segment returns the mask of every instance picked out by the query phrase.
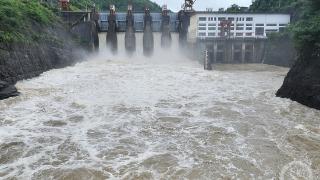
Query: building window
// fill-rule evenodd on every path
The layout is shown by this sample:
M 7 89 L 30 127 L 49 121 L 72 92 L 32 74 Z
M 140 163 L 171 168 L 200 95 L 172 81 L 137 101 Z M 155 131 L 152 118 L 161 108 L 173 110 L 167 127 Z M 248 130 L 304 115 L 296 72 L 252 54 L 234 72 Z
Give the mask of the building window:
M 208 30 L 216 30 L 216 27 L 208 27 Z
M 282 26 L 286 27 L 288 25 L 286 24 L 279 24 L 279 26 Z
M 242 27 L 236 27 L 236 30 L 244 30 L 244 28 Z
M 246 26 L 252 26 L 252 24 L 246 24 Z
M 277 24 L 267 24 L 267 26 L 277 26 Z
M 246 36 L 252 36 L 252 33 L 246 33 Z
M 280 32 L 282 33 L 286 31 L 286 27 L 280 27 L 279 29 L 279 33 Z
M 246 27 L 246 30 L 252 30 L 252 27 Z
M 276 29 L 269 29 L 265 30 L 267 34 L 278 32 L 278 30 Z
M 228 17 L 229 22 L 230 21 L 234 21 L 235 18 L 233 17 Z
M 243 36 L 243 33 L 236 33 L 236 36 Z
M 206 33 L 200 32 L 202 33 L 198 33 L 199 36 L 206 36 Z
M 199 23 L 199 26 L 206 26 L 206 24 L 204 23 Z
M 199 17 L 199 21 L 206 21 L 208 19 L 205 17 Z
M 209 23 L 208 26 L 216 26 L 216 24 L 214 23 Z
M 256 24 L 256 26 L 264 26 L 264 24 Z
M 218 20 L 216 19 L 218 18 L 214 17 L 214 21 Z
M 246 21 L 253 21 L 253 17 L 248 17 L 247 16 Z
M 212 36 L 211 37 L 215 36 L 215 33 L 208 33 L 208 36 Z
M 199 27 L 198 30 L 206 30 L 206 27 Z
M 213 17 L 209 17 L 208 20 L 209 21 L 213 21 L 215 19 Z
M 244 26 L 244 24 L 238 24 L 235 26 Z
M 255 34 L 258 36 L 264 36 L 264 28 L 262 27 L 257 27 L 255 30 Z
M 218 21 L 222 21 L 227 19 L 224 17 L 218 17 Z

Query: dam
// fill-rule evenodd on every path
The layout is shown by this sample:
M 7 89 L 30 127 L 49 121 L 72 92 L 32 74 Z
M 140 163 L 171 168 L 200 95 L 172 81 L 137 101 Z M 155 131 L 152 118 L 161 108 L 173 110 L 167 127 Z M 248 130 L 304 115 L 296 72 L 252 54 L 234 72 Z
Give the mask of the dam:
M 55 179 L 59 180 L 152 179 L 301 179 L 311 180 L 320 178 L 320 128 L 319 123 L 320 112 L 290 100 L 276 97 L 275 94 L 283 82 L 289 68 L 263 64 L 263 55 L 266 48 L 267 33 L 279 32 L 288 25 L 288 15 L 278 14 L 266 14 L 203 12 L 196 12 L 191 16 L 181 13 L 177 15 L 166 12 L 157 15 L 160 21 L 147 7 L 140 17 L 128 6 L 124 22 L 118 22 L 119 17 L 113 6 L 107 14 L 106 29 L 104 29 L 95 11 L 70 13 L 62 12 L 70 31 L 76 32 L 85 38 L 89 51 L 81 49 L 74 63 L 69 66 L 53 66 L 37 76 L 27 76 L 15 84 L 21 95 L 0 101 L 0 179 Z M 22 64 L 26 55 L 22 53 L 18 57 L 16 69 L 46 64 L 37 62 L 57 58 L 58 54 L 36 58 L 31 57 L 26 66 Z M 68 61 L 69 53 L 65 53 L 62 61 Z M 1 61 L 1 65 L 9 64 L 11 61 Z M 203 63 L 207 70 L 212 69 L 214 71 L 203 71 Z M 161 21 L 160 27 L 155 25 Z M 122 31 L 120 23 L 125 27 Z M 70 0 L 63 0 L 66 4 Z
M 182 43 L 188 51 L 188 55 L 200 60 L 204 60 L 204 51 L 208 49 L 209 55 L 210 63 L 262 63 L 267 49 L 267 45 L 268 34 L 278 32 L 283 32 L 290 22 L 290 15 L 286 14 L 265 14 L 243 13 L 240 14 L 234 13 L 209 12 L 193 12 L 184 16 L 182 12 L 176 13 L 168 13 L 169 20 L 168 27 L 170 33 L 179 33 L 179 40 L 181 41 L 182 37 L 185 36 L 184 40 Z M 152 20 L 152 24 L 151 24 L 153 32 L 162 32 L 163 17 L 163 13 L 150 13 Z M 144 26 L 144 13 L 133 13 L 134 20 L 133 24 L 136 32 L 143 32 Z M 117 26 L 117 32 L 126 32 L 126 13 L 117 13 L 115 17 Z M 100 13 L 99 23 L 102 31 L 108 31 L 108 13 Z

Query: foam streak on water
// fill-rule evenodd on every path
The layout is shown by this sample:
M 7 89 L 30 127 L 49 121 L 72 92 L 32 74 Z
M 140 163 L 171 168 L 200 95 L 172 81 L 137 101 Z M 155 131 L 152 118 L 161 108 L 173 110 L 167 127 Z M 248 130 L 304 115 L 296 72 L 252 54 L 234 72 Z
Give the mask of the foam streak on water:
M 215 72 L 203 71 L 202 66 L 195 62 L 183 59 L 178 61 L 168 58 L 162 61 L 151 59 L 140 60 L 136 58 L 125 60 L 121 58 L 111 58 L 101 56 L 68 68 L 49 71 L 36 78 L 19 82 L 17 86 L 23 95 L 0 102 L 0 178 L 37 179 L 207 179 L 277 179 L 283 167 L 293 161 L 301 161 L 312 169 L 315 179 L 319 178 L 320 166 L 320 113 L 289 100 L 277 98 L 273 95 L 281 84 L 288 69 L 264 65 L 217 65 Z

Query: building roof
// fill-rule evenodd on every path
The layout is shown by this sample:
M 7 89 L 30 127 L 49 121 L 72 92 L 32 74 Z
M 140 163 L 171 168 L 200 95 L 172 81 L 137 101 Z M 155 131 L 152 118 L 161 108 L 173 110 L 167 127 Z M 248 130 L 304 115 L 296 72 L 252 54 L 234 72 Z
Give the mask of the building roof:
M 267 15 L 271 14 L 276 15 L 290 15 L 289 13 L 273 12 L 228 12 L 222 11 L 224 12 L 214 11 L 196 11 L 193 13 L 198 14 L 244 14 L 259 15 Z

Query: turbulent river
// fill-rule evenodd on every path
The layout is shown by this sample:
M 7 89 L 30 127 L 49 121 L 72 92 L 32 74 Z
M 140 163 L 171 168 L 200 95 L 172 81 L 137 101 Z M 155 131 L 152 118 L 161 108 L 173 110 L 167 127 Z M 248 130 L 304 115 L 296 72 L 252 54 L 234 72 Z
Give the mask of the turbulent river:
M 284 179 L 301 176 L 307 179 L 320 179 L 320 111 L 311 109 L 292 101 L 275 97 L 275 92 L 281 85 L 288 69 L 260 64 L 240 65 L 216 65 L 214 71 L 204 71 L 201 64 L 178 55 L 176 50 L 168 50 L 156 53 L 154 58 L 149 59 L 138 56 L 129 59 L 123 55 L 113 57 L 102 49 L 100 55 L 90 58 L 71 67 L 49 71 L 36 78 L 19 82 L 17 86 L 22 96 L 0 101 L 0 179 L 72 179 L 77 180 L 104 179 Z

